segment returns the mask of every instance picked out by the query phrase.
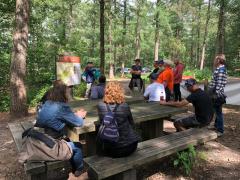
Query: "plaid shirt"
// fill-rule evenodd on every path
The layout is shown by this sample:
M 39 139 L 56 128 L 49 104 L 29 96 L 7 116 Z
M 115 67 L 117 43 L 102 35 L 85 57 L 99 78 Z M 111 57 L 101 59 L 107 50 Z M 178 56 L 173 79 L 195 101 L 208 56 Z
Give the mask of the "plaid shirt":
M 214 89 L 216 94 L 218 97 L 222 97 L 225 96 L 224 92 L 224 88 L 227 82 L 227 76 L 226 69 L 224 65 L 220 65 L 220 66 L 216 68 L 212 77 L 212 79 L 210 83 L 209 88 L 213 88 Z

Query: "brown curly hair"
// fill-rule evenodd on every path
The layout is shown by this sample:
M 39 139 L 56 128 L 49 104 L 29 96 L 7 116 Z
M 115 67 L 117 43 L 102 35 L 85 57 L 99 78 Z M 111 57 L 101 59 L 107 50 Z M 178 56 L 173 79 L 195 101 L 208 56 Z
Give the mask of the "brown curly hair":
M 107 84 L 105 88 L 105 94 L 103 100 L 105 103 L 110 104 L 120 104 L 125 102 L 124 90 L 122 86 L 117 82 L 111 82 L 107 83 Z

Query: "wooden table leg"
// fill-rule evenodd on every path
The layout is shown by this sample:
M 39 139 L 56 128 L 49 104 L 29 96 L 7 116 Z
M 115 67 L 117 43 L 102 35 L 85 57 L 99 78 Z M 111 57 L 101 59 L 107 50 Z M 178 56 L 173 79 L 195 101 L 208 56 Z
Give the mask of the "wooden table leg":
M 93 132 L 85 134 L 86 146 L 86 156 L 88 156 L 95 155 L 96 153 L 96 132 Z
M 155 138 L 163 135 L 163 119 L 157 119 L 159 120 L 154 120 L 143 122 L 141 123 L 142 135 L 143 140 L 146 140 Z

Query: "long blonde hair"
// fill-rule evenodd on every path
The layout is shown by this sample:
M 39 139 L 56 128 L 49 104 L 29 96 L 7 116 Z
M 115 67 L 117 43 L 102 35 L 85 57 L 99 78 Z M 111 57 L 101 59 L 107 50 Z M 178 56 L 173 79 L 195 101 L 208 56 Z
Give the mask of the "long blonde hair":
M 105 92 L 104 96 L 103 101 L 108 104 L 120 104 L 125 102 L 124 90 L 122 86 L 117 82 L 111 82 L 107 83 L 107 84 L 105 88 Z

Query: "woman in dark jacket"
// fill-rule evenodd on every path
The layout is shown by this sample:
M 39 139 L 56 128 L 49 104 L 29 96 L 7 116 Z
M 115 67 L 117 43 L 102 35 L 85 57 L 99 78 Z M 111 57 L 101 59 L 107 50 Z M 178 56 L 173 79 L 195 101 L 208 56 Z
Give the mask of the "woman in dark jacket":
M 103 101 L 98 104 L 98 111 L 100 123 L 102 122 L 104 117 L 107 112 L 108 114 L 108 106 L 112 112 L 113 110 L 115 114 L 115 120 L 117 121 L 119 134 L 119 139 L 117 143 L 104 142 L 99 139 L 98 138 L 97 149 L 98 154 L 101 154 L 112 157 L 122 157 L 127 156 L 134 152 L 136 150 L 139 139 L 138 135 L 136 133 L 133 129 L 134 124 L 130 108 L 126 102 L 125 104 L 125 98 L 123 89 L 118 82 L 109 82 L 106 86 Z

